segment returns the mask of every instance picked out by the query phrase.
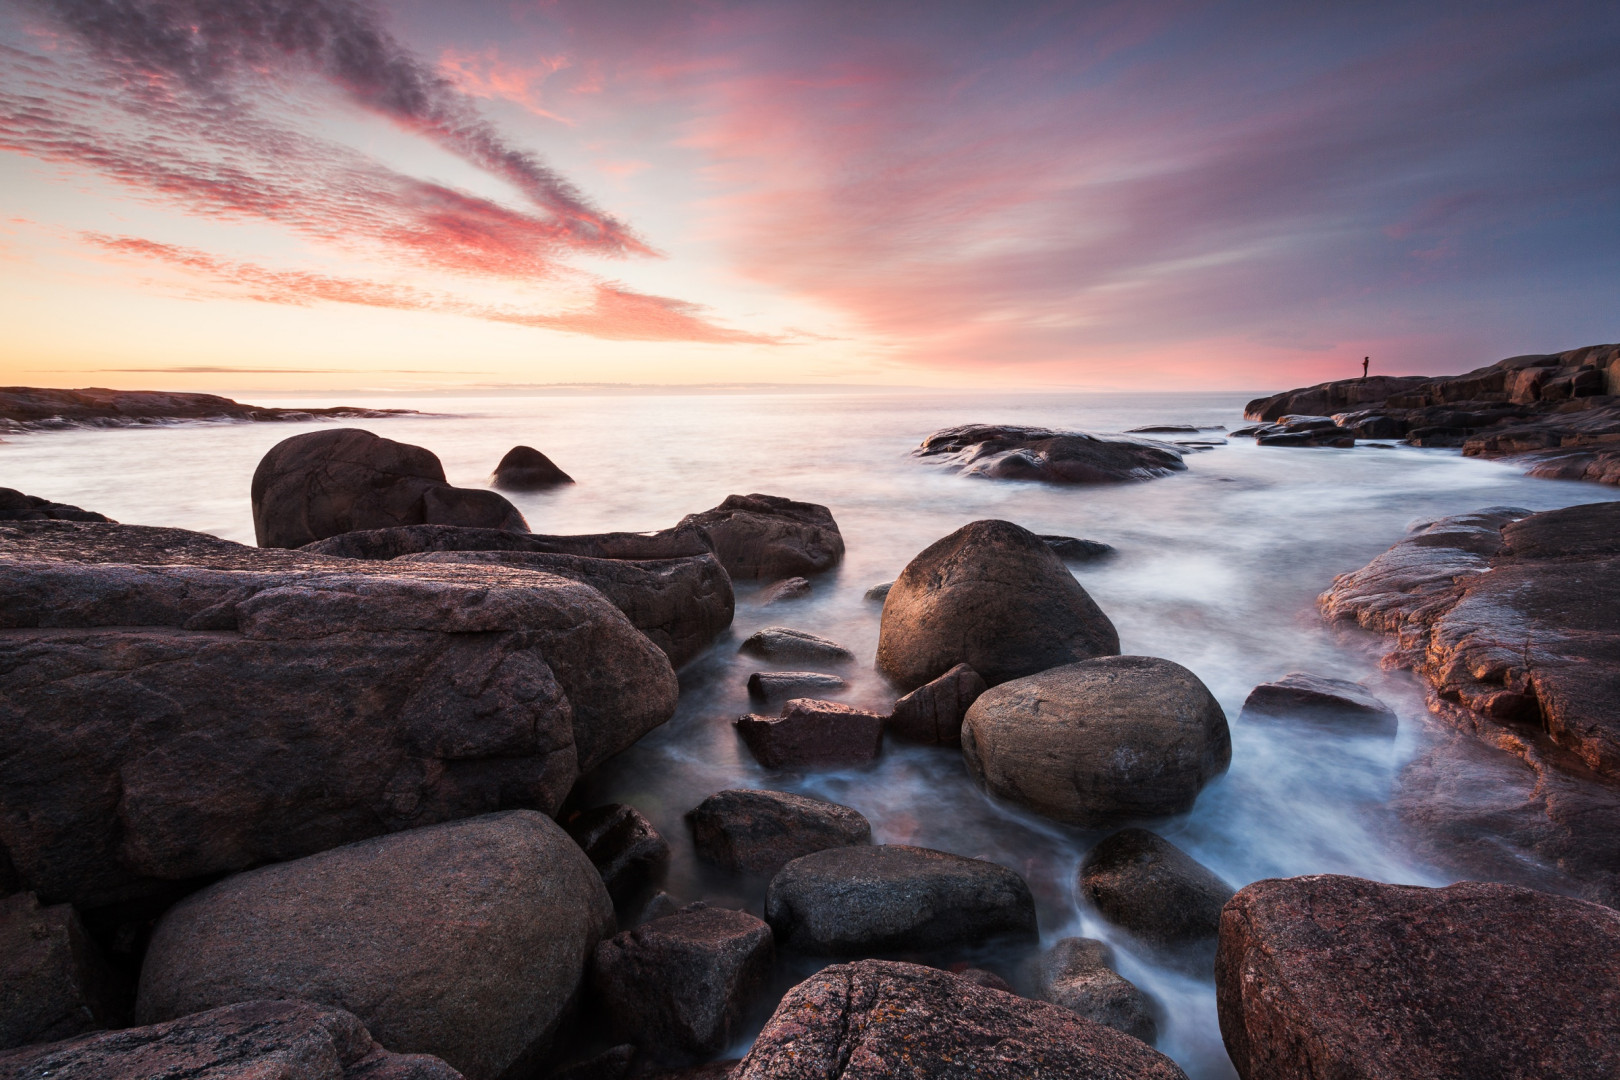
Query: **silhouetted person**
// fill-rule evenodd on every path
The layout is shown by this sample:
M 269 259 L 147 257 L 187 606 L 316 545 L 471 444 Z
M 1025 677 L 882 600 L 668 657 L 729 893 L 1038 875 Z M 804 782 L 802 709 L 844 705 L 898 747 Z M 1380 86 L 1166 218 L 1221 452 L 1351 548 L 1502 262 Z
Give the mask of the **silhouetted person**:
M 1363 374 L 1361 378 L 1363 379 L 1367 378 L 1370 364 L 1370 357 L 1364 357 L 1363 366 Z

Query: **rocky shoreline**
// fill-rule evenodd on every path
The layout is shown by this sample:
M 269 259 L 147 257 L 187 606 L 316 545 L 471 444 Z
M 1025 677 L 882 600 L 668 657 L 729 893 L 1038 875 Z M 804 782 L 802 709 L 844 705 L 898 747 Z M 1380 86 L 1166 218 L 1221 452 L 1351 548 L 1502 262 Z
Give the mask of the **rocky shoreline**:
M 188 422 L 306 422 L 313 419 L 371 419 L 414 414 L 415 410 L 371 409 L 352 407 L 293 409 L 246 405 L 218 395 L 156 391 L 127 391 L 93 388 L 71 390 L 29 387 L 0 387 L 0 435 L 79 428 L 114 428 Z

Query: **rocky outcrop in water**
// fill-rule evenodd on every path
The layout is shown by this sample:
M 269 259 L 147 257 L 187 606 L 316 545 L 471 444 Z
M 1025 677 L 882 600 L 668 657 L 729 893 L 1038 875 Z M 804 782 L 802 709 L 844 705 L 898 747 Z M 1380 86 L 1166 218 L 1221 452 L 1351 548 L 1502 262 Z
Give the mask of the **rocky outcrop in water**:
M 864 816 L 849 807 L 796 794 L 775 791 L 730 789 L 713 794 L 686 815 L 698 857 L 726 870 L 771 875 L 796 858 L 833 847 L 870 844 L 872 827 Z
M 757 631 L 744 641 L 739 648 L 739 653 L 778 663 L 809 663 L 840 667 L 854 662 L 854 654 L 838 643 L 814 634 L 785 627 L 774 626 Z
M 14 489 L 0 487 L 0 521 L 58 520 L 108 522 L 112 520 L 104 515 L 66 504 L 54 502 L 38 496 L 30 496 Z
M 1593 1080 L 1620 1074 L 1620 914 L 1609 908 L 1506 885 L 1467 882 L 1440 889 L 1384 884 L 1351 877 L 1326 875 L 1256 882 L 1239 892 L 1223 911 L 1215 970 L 1220 1026 L 1229 1053 L 1242 1080 L 1292 1080 L 1307 1076 L 1353 1077 L 1368 1080 L 1466 1080 L 1470 1078 Z
M 1288 718 L 1365 730 L 1396 730 L 1398 719 L 1395 711 L 1361 683 L 1325 677 L 1303 672 L 1292 672 L 1275 681 L 1257 685 L 1246 697 L 1239 719 Z
M 1146 829 L 1130 828 L 1111 835 L 1087 853 L 1080 870 L 1078 883 L 1081 896 L 1109 921 L 1155 947 L 1177 948 L 1213 940 L 1218 932 L 1222 908 L 1235 892 L 1230 885 L 1176 846 Z
M 1152 479 L 1186 469 L 1180 451 L 1167 445 L 1117 437 L 1106 438 L 1088 433 L 1029 427 L 972 424 L 945 429 L 929 435 L 913 453 L 920 458 L 940 458 L 964 475 L 998 479 L 1029 480 L 1063 484 L 1114 483 Z
M 0 1051 L 27 1044 L 54 1041 L 101 1028 L 122 1026 L 127 1008 L 125 987 L 87 932 L 78 914 L 67 903 L 43 907 L 32 893 L 19 893 L 0 899 Z
M 776 717 L 747 713 L 736 721 L 736 727 L 756 760 L 768 768 L 787 768 L 862 764 L 877 757 L 881 749 L 884 718 L 874 713 L 839 703 L 806 698 L 788 700 L 781 715 Z
M 492 478 L 493 487 L 514 491 L 536 491 L 574 483 L 574 479 L 558 467 L 544 453 L 525 445 L 519 445 L 508 451 L 497 465 Z
M 492 566 L 367 563 L 249 547 L 182 530 L 40 520 L 0 526 L 0 683 L 0 844 L 24 889 L 89 908 L 172 891 L 181 883 L 311 853 L 369 836 L 497 810 L 525 807 L 554 812 L 581 773 L 632 743 L 672 715 L 678 687 L 668 659 L 595 589 L 552 575 Z
M 1096 1023 L 1110 1027 L 1150 1044 L 1156 1040 L 1157 1030 L 1151 999 L 1138 988 L 1115 971 L 1113 952 L 1106 943 L 1094 939 L 1070 937 L 1058 940 L 1039 960 L 1036 966 L 1039 997 Z
M 1117 630 L 1055 554 L 1037 535 L 1007 521 L 985 520 L 971 523 L 929 546 L 908 564 L 885 598 L 876 666 L 903 690 L 913 690 L 965 662 L 991 686 L 1053 667 L 1120 651 Z
M 0 387 L 0 434 L 80 427 L 110 428 L 152 425 L 184 421 L 305 422 L 315 419 L 345 419 L 378 418 L 412 414 L 416 411 L 346 407 L 311 409 L 274 408 L 246 405 L 217 395 L 155 391 L 123 391 L 99 388 L 73 390 L 25 387 Z
M 736 1080 L 875 1080 L 895 1076 L 1019 1080 L 1035 1077 L 1068 1080 L 1187 1080 L 1175 1063 L 1134 1038 L 1080 1017 L 1063 1008 L 980 987 L 951 973 L 904 963 L 864 960 L 827 968 L 789 991 L 734 1074 Z

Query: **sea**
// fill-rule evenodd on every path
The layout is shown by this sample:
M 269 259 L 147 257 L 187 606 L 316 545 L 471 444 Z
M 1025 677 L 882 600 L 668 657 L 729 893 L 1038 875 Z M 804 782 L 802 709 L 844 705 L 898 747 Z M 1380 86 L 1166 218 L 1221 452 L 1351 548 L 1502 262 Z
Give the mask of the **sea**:
M 1464 458 L 1455 450 L 1361 444 L 1352 449 L 1264 448 L 1241 436 L 1188 455 L 1186 472 L 1142 483 L 1069 487 L 965 477 L 911 452 L 933 430 L 971 422 L 1035 425 L 1107 433 L 1163 423 L 1235 430 L 1249 394 L 840 392 L 564 393 L 494 396 L 248 397 L 282 407 L 353 405 L 419 410 L 416 414 L 345 423 L 434 451 L 454 484 L 486 486 L 497 460 L 518 443 L 540 448 L 578 482 L 543 493 L 510 495 L 537 533 L 662 529 L 735 493 L 766 493 L 827 505 L 846 539 L 847 557 L 802 599 L 763 607 L 761 582 L 739 582 L 732 631 L 683 671 L 676 717 L 583 781 L 582 798 L 634 804 L 675 850 L 665 887 L 674 899 L 762 910 L 765 882 L 732 880 L 696 861 L 683 815 L 709 794 L 727 787 L 773 788 L 831 799 L 863 812 L 878 843 L 921 845 L 996 862 L 1023 874 L 1035 893 L 1043 942 L 1080 934 L 1110 942 L 1121 973 L 1153 997 L 1158 1011 L 1159 1046 L 1196 1080 L 1234 1077 L 1220 1038 L 1212 976 L 1150 954 L 1082 905 L 1075 882 L 1082 856 L 1109 831 L 1068 828 L 989 797 L 973 785 L 958 750 L 888 743 L 877 762 L 859 767 L 777 773 L 756 765 L 734 732 L 733 719 L 751 709 L 744 682 L 760 663 L 738 654 L 737 644 L 763 626 L 786 625 L 839 640 L 861 659 L 845 701 L 886 710 L 895 694 L 872 669 L 882 605 L 863 596 L 932 542 L 974 519 L 1005 518 L 1036 532 L 1105 541 L 1118 555 L 1072 571 L 1118 628 L 1123 653 L 1164 657 L 1190 668 L 1212 689 L 1232 724 L 1232 764 L 1186 814 L 1145 823 L 1238 887 L 1261 878 L 1333 872 L 1419 885 L 1444 885 L 1454 876 L 1420 859 L 1384 806 L 1400 767 L 1441 733 L 1413 675 L 1379 666 L 1388 638 L 1320 618 L 1315 601 L 1337 575 L 1360 568 L 1418 523 L 1495 504 L 1541 510 L 1620 497 L 1613 487 L 1529 478 L 1514 464 Z M 253 544 L 249 483 L 258 460 L 274 443 L 333 422 L 183 424 L 16 434 L 0 442 L 0 485 L 102 512 L 123 523 L 183 527 Z M 1238 720 L 1243 699 L 1256 684 L 1296 671 L 1363 681 L 1400 713 L 1398 734 L 1380 736 Z M 962 959 L 1020 981 L 1024 956 L 994 950 Z M 827 962 L 789 958 L 773 994 Z M 733 1053 L 742 1053 L 773 1002 L 767 1000 Z

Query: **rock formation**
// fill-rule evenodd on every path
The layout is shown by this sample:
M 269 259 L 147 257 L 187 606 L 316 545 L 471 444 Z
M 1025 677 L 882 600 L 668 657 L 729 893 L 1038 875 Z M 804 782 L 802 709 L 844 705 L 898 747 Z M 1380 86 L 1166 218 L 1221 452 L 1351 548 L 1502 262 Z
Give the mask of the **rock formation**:
M 898 699 L 887 722 L 888 730 L 904 739 L 920 743 L 953 746 L 960 745 L 962 722 L 969 708 L 987 689 L 985 682 L 968 664 L 958 664 L 941 675 Z
M 819 696 L 842 691 L 848 688 L 848 681 L 836 675 L 805 671 L 783 671 L 779 672 L 755 672 L 750 675 L 747 684 L 748 691 L 751 697 L 769 704 L 775 704 L 794 698 Z
M 875 759 L 881 750 L 884 718 L 874 713 L 839 703 L 806 698 L 788 700 L 780 717 L 746 714 L 736 721 L 737 728 L 754 757 L 767 768 L 790 768 L 810 766 L 859 764 Z
M 611 803 L 566 815 L 562 823 L 569 835 L 592 862 L 615 904 L 621 906 L 642 895 L 661 878 L 670 860 L 670 846 L 646 818 L 634 808 L 623 804 Z
M 761 659 L 781 663 L 814 663 L 832 666 L 838 666 L 853 663 L 855 658 L 852 652 L 837 643 L 814 634 L 785 627 L 766 627 L 750 636 L 739 648 L 739 652 Z
M 1079 894 L 1110 922 L 1121 927 L 1152 946 L 1176 948 L 1214 940 L 1219 928 L 1222 908 L 1235 892 L 1231 886 L 1175 845 L 1147 830 L 1132 827 L 1111 835 L 1088 852 L 1079 871 Z
M 217 395 L 155 391 L 123 391 L 99 388 L 73 390 L 25 387 L 0 387 L 0 434 L 74 427 L 123 427 L 189 421 L 307 422 L 314 419 L 359 419 L 414 414 L 414 410 L 375 409 L 347 407 L 308 409 L 271 408 L 247 405 Z
M 55 1041 L 101 1028 L 123 1026 L 126 1006 L 121 981 L 87 933 L 79 916 L 67 903 L 43 907 L 32 893 L 17 893 L 0 900 L 0 1051 L 32 1043 Z
M 521 445 L 513 448 L 498 463 L 492 478 L 493 487 L 514 491 L 534 491 L 574 483 L 573 479 L 553 463 L 546 455 L 531 447 Z
M 1106 943 L 1094 939 L 1070 937 L 1058 940 L 1039 960 L 1036 966 L 1039 997 L 1092 1021 L 1110 1027 L 1150 1044 L 1157 1038 L 1157 1029 L 1151 1001 L 1146 994 L 1114 970 L 1113 952 Z
M 998 479 L 1029 480 L 1063 484 L 1090 484 L 1147 480 L 1186 469 L 1180 451 L 1167 445 L 1117 437 L 1106 438 L 1087 433 L 1017 426 L 972 424 L 945 429 L 929 435 L 913 453 L 922 458 L 938 457 L 964 475 Z
M 828 848 L 871 844 L 871 825 L 864 816 L 849 807 L 800 795 L 778 791 L 730 789 L 713 794 L 686 815 L 698 857 L 729 871 L 773 875 L 794 859 Z
M 61 520 L 101 522 L 111 522 L 111 519 L 99 513 L 84 510 L 75 506 L 54 502 L 38 496 L 30 496 L 14 489 L 0 487 L 0 521 Z
M 1257 685 L 1246 698 L 1239 719 L 1287 718 L 1355 728 L 1394 731 L 1399 721 L 1393 709 L 1375 695 L 1363 684 L 1346 680 L 1328 678 L 1303 672 L 1292 672 L 1275 681 Z

